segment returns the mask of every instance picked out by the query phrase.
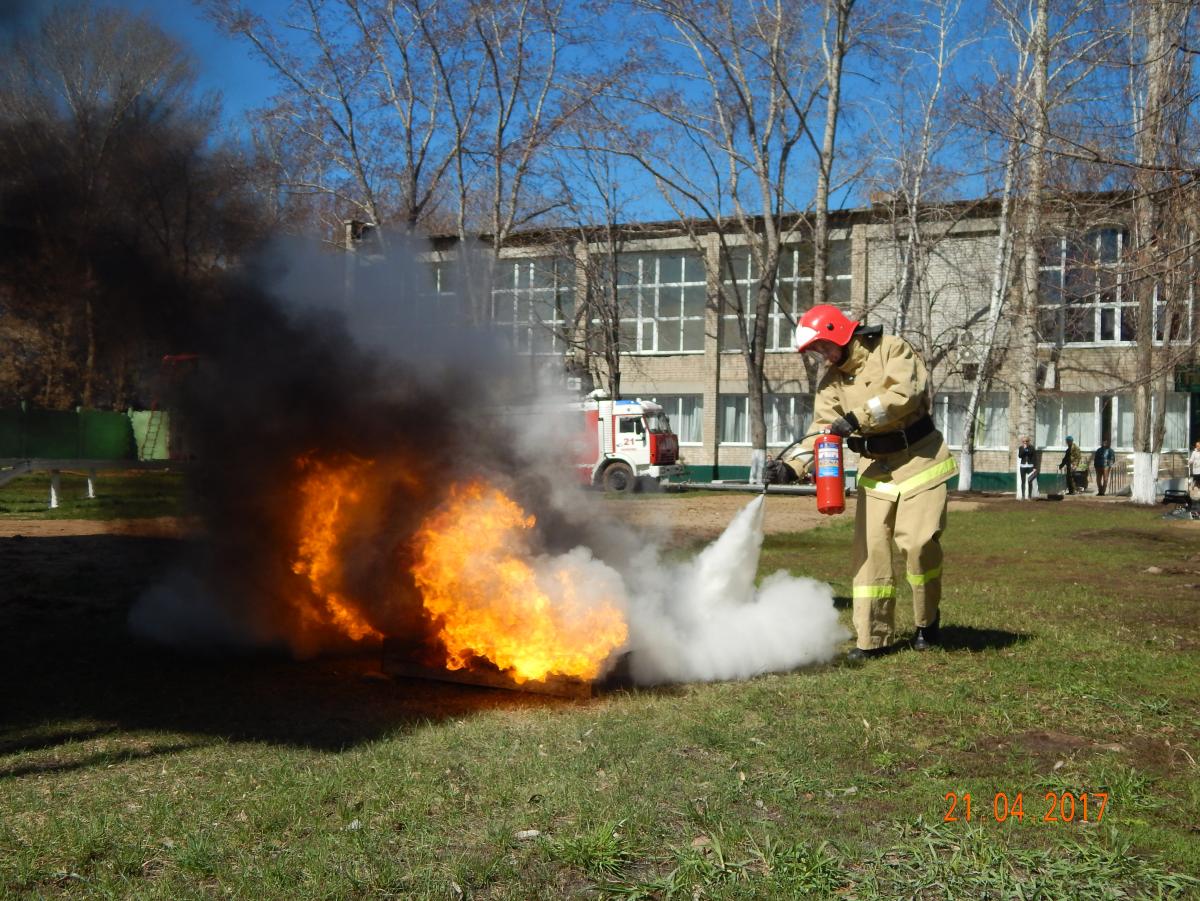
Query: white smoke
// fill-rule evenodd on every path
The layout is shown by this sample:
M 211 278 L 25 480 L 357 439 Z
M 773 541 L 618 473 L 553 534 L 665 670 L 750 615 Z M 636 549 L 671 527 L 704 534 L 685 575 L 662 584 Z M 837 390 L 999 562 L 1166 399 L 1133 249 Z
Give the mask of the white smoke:
M 665 562 L 656 547 L 645 545 L 621 567 L 621 575 L 582 546 L 564 555 L 547 555 L 537 562 L 540 572 L 554 571 L 555 579 L 542 579 L 555 606 L 562 604 L 561 592 L 550 585 L 591 586 L 580 595 L 573 590 L 572 606 L 615 602 L 626 610 L 630 634 L 627 646 L 630 675 L 640 684 L 746 679 L 767 672 L 780 672 L 832 660 L 850 633 L 839 623 L 830 585 L 779 571 L 755 585 L 763 538 L 764 499 L 760 496 L 748 502 L 718 539 L 689 561 Z
M 760 588 L 754 585 L 763 539 L 763 497 L 752 499 L 717 540 L 692 560 L 679 563 L 662 563 L 651 550 L 627 574 L 632 596 L 630 608 L 630 665 L 633 678 L 640 684 L 743 679 L 767 672 L 788 670 L 833 659 L 850 633 L 839 623 L 828 584 L 778 571 L 764 580 Z

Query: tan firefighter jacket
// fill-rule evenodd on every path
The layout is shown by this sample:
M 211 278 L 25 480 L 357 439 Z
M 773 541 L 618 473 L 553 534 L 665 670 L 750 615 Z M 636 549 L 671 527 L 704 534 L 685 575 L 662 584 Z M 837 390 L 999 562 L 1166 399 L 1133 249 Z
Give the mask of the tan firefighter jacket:
M 847 346 L 847 357 L 839 366 L 830 366 L 819 383 L 814 402 L 814 420 L 808 431 L 818 432 L 827 428 L 836 418 L 854 412 L 859 424 L 859 434 L 867 436 L 887 433 L 910 426 L 930 413 L 925 365 L 907 341 L 894 335 L 854 336 Z M 935 430 L 907 448 L 872 459 L 860 457 L 857 488 L 882 499 L 895 500 L 947 482 L 958 470 L 941 433 Z M 803 440 L 796 455 L 785 461 L 802 477 L 808 469 L 812 456 L 814 437 Z

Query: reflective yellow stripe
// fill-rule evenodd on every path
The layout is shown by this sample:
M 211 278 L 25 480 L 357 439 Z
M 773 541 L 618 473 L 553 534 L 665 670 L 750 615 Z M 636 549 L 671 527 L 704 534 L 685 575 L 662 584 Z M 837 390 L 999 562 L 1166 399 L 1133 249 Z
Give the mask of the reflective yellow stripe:
M 866 489 L 871 489 L 892 495 L 899 496 L 908 493 L 926 483 L 941 476 L 955 472 L 957 467 L 953 458 L 951 457 L 926 469 L 898 484 L 891 482 L 882 482 L 866 477 L 859 477 L 857 484 Z
M 894 495 L 899 495 L 899 490 L 895 484 L 890 482 L 881 482 L 868 477 L 860 476 L 857 481 L 857 486 L 867 489 L 871 489 Z
M 856 585 L 852 587 L 852 596 L 856 598 L 863 597 L 878 598 L 892 597 L 896 594 L 894 586 L 888 585 Z
M 954 473 L 957 468 L 954 458 L 950 457 L 943 461 L 906 480 L 899 485 L 898 490 L 902 495 L 917 487 L 942 475 Z
M 905 573 L 910 585 L 915 586 L 923 585 L 932 580 L 939 578 L 942 572 L 941 567 L 937 567 L 927 572 L 922 574 Z

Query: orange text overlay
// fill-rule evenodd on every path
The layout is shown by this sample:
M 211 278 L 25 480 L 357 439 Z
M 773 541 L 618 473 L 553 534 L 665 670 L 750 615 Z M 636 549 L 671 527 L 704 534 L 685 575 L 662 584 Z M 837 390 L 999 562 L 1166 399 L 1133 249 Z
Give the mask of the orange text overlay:
M 1000 791 L 989 795 L 974 795 L 970 792 L 947 791 L 944 796 L 944 822 L 968 822 L 984 820 L 1024 822 L 1027 814 L 1031 820 L 1056 823 L 1090 822 L 1099 823 L 1104 817 L 1109 798 L 1108 792 L 1047 791 L 1033 794 L 1027 812 L 1023 790 L 1012 793 Z

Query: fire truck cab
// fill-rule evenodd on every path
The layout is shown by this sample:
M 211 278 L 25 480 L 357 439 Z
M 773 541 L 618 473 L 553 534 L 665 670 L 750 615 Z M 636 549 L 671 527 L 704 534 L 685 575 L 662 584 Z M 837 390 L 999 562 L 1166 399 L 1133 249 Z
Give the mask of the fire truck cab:
M 598 486 L 610 491 L 632 491 L 641 479 L 658 480 L 683 477 L 685 469 L 679 462 L 679 444 L 662 407 L 655 402 L 643 400 L 611 400 L 598 390 L 584 400 L 572 405 L 582 414 L 583 430 L 576 443 L 574 461 L 580 480 L 586 484 Z

